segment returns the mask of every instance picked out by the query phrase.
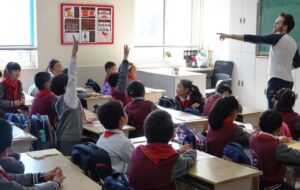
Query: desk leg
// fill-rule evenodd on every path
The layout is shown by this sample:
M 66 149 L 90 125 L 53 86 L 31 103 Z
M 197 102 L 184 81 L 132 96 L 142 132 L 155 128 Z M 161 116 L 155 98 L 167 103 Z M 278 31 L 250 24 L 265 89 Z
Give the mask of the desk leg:
M 259 176 L 255 176 L 257 177 L 253 177 L 253 190 L 259 190 Z
M 215 186 L 214 190 L 245 190 L 251 190 L 252 188 L 253 178 L 251 177 L 250 179 L 249 177 L 247 178 L 237 179 L 229 182 L 215 185 Z

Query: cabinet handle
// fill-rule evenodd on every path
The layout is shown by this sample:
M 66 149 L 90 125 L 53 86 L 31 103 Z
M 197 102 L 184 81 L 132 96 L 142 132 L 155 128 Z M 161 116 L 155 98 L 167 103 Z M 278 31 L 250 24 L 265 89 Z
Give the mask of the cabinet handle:
M 296 92 L 295 97 L 296 101 L 298 98 L 298 94 Z
M 245 18 L 243 18 L 243 23 L 245 23 Z
M 242 18 L 240 18 L 240 23 L 242 23 Z
M 238 86 L 240 86 L 240 80 L 238 80 Z
M 241 81 L 241 85 L 243 88 L 244 84 L 244 81 Z
M 267 93 L 267 90 L 265 88 L 264 90 L 264 95 L 268 94 Z

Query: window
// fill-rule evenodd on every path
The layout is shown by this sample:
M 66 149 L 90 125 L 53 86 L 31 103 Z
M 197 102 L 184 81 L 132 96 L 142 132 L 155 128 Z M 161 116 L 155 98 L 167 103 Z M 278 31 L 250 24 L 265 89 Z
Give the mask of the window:
M 0 8 L 0 21 L 2 26 L 1 30 L 0 41 L 0 67 L 4 67 L 6 63 L 10 61 L 14 61 L 20 63 L 24 67 L 31 66 L 35 65 L 36 53 L 35 22 L 35 7 L 34 0 L 11 0 L 7 1 L 2 1 Z
M 200 10 L 200 0 L 135 0 L 135 61 L 138 62 L 160 63 L 163 59 L 166 51 L 170 52 L 173 58 L 179 59 L 183 59 L 183 50 L 199 48 L 200 40 L 200 18 L 199 14 Z

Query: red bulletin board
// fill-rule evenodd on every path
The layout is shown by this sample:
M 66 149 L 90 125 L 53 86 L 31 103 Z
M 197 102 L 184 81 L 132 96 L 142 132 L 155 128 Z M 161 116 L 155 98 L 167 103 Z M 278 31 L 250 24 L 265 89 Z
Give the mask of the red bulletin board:
M 62 3 L 61 6 L 61 44 L 73 44 L 73 34 L 80 44 L 114 44 L 114 7 L 110 5 L 73 4 L 68 4 Z

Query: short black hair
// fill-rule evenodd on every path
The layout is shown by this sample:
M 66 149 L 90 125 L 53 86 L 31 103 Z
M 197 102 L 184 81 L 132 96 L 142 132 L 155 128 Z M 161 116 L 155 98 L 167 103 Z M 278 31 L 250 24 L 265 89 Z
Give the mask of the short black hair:
M 57 63 L 60 63 L 60 61 L 56 59 L 53 59 L 49 61 L 48 66 L 46 70 L 48 73 L 49 71 L 49 69 L 53 69 Z
M 21 69 L 21 67 L 18 63 L 14 62 L 8 62 L 5 68 L 5 72 L 3 73 L 7 74 L 10 73 L 14 70 L 16 70 L 20 71 Z
M 110 75 L 108 79 L 108 82 L 111 87 L 116 87 L 119 77 L 119 73 L 114 73 Z
M 288 27 L 287 31 L 288 33 L 294 28 L 295 24 L 295 22 L 293 16 L 290 14 L 285 13 L 281 13 L 280 16 L 284 18 L 284 25 L 287 25 Z
M 232 94 L 232 91 L 229 85 L 225 84 L 222 84 L 222 83 L 218 85 L 216 89 L 217 92 L 221 94 L 226 93 L 224 92 L 229 92 L 227 93 Z
M 296 97 L 296 95 L 291 89 L 287 88 L 283 88 L 276 92 L 276 94 L 274 96 L 274 110 L 281 112 L 288 112 L 293 111 L 293 107 L 295 103 Z
M 59 96 L 64 94 L 65 92 L 65 87 L 67 86 L 68 80 L 68 76 L 64 74 L 59 74 L 55 76 L 54 76 L 51 81 L 50 85 L 50 89 L 55 95 Z
M 162 143 L 166 144 L 170 141 L 173 136 L 174 132 L 174 126 L 171 115 L 167 112 L 163 110 L 155 110 L 149 114 L 145 120 L 144 125 L 145 136 L 147 140 L 148 143 Z
M 128 86 L 127 92 L 130 97 L 144 97 L 145 93 L 145 88 L 144 84 L 140 81 L 136 80 L 132 81 L 131 81 Z
M 62 74 L 64 74 L 68 76 L 68 68 L 66 68 L 62 70 Z
M 35 75 L 34 79 L 35 85 L 39 90 L 43 90 L 45 87 L 45 83 L 50 82 L 51 78 L 51 77 L 50 73 L 46 72 L 39 72 Z
M 7 149 L 9 147 L 11 147 L 12 143 L 13 135 L 12 126 L 9 122 L 4 119 L 0 119 L 0 149 L 0 153 L 1 153 Z
M 268 110 L 264 112 L 263 112 L 260 117 L 259 120 L 259 125 L 260 129 L 264 132 L 271 133 L 271 134 L 275 132 L 275 131 L 281 127 L 282 123 L 282 117 L 280 113 L 276 111 L 272 110 Z
M 117 66 L 116 65 L 114 62 L 110 61 L 108 61 L 107 63 L 106 61 L 105 68 L 106 71 L 113 67 Z
M 121 101 L 111 100 L 98 107 L 96 111 L 97 115 L 98 118 L 100 122 L 104 127 L 106 129 L 115 129 L 119 128 L 119 122 L 121 117 L 126 115 L 122 105 Z

